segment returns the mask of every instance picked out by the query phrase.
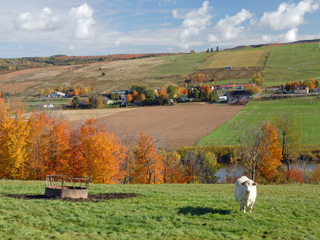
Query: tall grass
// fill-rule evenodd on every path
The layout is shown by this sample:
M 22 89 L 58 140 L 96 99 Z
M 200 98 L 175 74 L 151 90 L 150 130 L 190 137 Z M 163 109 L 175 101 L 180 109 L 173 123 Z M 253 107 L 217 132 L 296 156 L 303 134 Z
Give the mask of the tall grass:
M 308 98 L 297 98 L 272 101 L 250 101 L 246 107 L 244 108 L 230 120 L 214 131 L 206 136 L 198 140 L 194 145 L 203 146 L 214 145 L 218 144 L 225 145 L 233 145 L 237 143 L 234 137 L 234 126 L 237 125 L 248 127 L 257 123 L 261 124 L 267 121 L 272 121 L 273 118 L 283 114 L 287 115 L 291 118 L 296 120 L 299 132 L 301 136 L 301 144 L 320 144 L 320 139 L 319 135 L 320 129 L 320 102 L 319 98 L 313 97 Z
M 1 180 L 0 185 L 0 239 L 263 239 L 318 239 L 320 232 L 318 221 L 320 210 L 320 185 L 284 185 L 258 186 L 258 196 L 251 215 L 241 213 L 233 194 L 234 185 L 115 185 L 105 185 L 91 184 L 89 190 L 91 194 L 118 192 L 133 192 L 141 195 L 135 198 L 118 200 L 114 199 L 104 202 L 70 202 L 58 200 L 31 200 L 15 199 L 5 196 L 5 194 L 44 194 L 44 182 Z

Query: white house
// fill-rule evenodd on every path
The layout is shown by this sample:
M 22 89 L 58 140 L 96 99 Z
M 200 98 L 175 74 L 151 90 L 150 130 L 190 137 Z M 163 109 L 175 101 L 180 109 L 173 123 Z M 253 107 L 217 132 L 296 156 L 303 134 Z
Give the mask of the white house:
M 52 93 L 51 92 L 50 97 L 65 97 L 66 94 L 58 91 Z

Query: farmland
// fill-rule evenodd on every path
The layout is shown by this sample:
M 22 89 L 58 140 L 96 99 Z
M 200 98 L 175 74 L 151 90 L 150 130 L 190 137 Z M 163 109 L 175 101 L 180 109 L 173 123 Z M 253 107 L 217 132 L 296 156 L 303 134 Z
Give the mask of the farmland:
M 257 66 L 263 66 L 265 58 L 268 54 L 270 52 L 270 48 L 262 48 L 260 49 L 254 49 L 235 51 L 218 52 L 212 57 L 200 66 L 199 69 L 222 68 L 229 65 L 233 67 L 243 67 L 248 66 L 246 67 Z
M 257 123 L 263 123 L 266 121 L 271 121 L 275 117 L 284 114 L 289 116 L 290 118 L 295 119 L 302 139 L 301 143 L 306 145 L 311 144 L 319 144 L 320 142 L 319 134 L 320 128 L 318 123 L 320 120 L 320 102 L 318 98 L 314 97 L 308 98 L 299 98 L 270 101 L 250 101 L 248 105 L 244 108 L 234 117 L 216 130 L 196 142 L 196 145 L 200 145 L 204 146 L 208 145 L 219 144 L 231 145 L 236 144 L 232 127 L 238 124 L 241 126 L 251 126 Z
M 59 117 L 63 115 L 66 119 L 74 121 L 77 120 L 83 121 L 93 117 L 98 118 L 102 118 L 110 124 L 114 129 L 123 129 L 134 134 L 138 133 L 141 131 L 155 136 L 159 138 L 161 142 L 169 146 L 192 146 L 196 140 L 208 134 L 221 125 L 237 113 L 244 106 L 232 106 L 213 104 L 184 104 L 167 107 L 162 106 L 154 107 L 132 108 L 86 110 L 53 111 L 49 114 L 54 114 Z
M 320 234 L 320 230 L 318 226 L 318 217 L 320 213 L 319 197 L 320 186 L 311 184 L 299 184 L 258 186 L 258 196 L 251 215 L 239 213 L 239 205 L 234 198 L 233 193 L 234 185 L 191 185 L 115 185 L 91 184 L 89 188 L 89 194 L 112 193 L 137 193 L 137 197 L 125 199 L 116 199 L 99 202 L 71 202 L 58 200 L 30 199 L 17 199 L 6 196 L 8 194 L 17 194 L 38 195 L 44 194 L 45 182 L 33 181 L 20 181 L 0 180 L 0 187 L 0 239 L 7 239 L 100 239 L 262 239 L 317 239 Z
M 265 70 L 265 86 L 270 86 L 284 84 L 287 82 L 302 81 L 311 78 L 319 79 L 320 75 L 320 54 L 318 45 L 319 44 L 316 43 L 312 44 L 290 45 L 284 46 L 276 46 L 272 48 L 272 53 L 268 61 L 267 66 Z
M 199 53 L 195 54 L 186 54 L 167 56 L 143 58 L 142 59 L 124 60 L 110 62 L 96 63 L 86 65 L 66 66 L 24 70 L 2 75 L 0 75 L 0 90 L 12 93 L 18 92 L 17 96 L 33 96 L 39 93 L 41 88 L 45 89 L 49 87 L 57 88 L 61 85 L 67 89 L 75 85 L 79 86 L 84 85 L 93 87 L 95 93 L 109 93 L 114 90 L 129 89 L 132 84 L 142 83 L 152 88 L 158 88 L 163 84 L 167 85 L 184 81 L 187 75 L 193 72 L 194 69 L 203 62 L 205 57 L 209 55 L 208 53 Z M 105 73 L 104 77 L 101 73 Z

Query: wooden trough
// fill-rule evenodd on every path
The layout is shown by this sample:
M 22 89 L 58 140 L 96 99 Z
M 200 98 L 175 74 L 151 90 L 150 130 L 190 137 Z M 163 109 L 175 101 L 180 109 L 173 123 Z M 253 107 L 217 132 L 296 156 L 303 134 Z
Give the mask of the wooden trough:
M 46 176 L 46 181 L 45 196 L 48 197 L 52 197 L 69 198 L 76 199 L 81 198 L 85 199 L 88 198 L 88 194 L 89 178 L 79 177 L 74 177 L 62 175 L 50 175 Z

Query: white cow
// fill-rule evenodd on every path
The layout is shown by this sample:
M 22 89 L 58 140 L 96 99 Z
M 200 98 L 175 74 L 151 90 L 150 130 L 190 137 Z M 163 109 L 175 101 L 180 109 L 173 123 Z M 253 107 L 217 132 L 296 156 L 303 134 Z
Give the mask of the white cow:
M 245 176 L 243 176 L 238 179 L 237 180 L 235 184 L 235 189 L 234 191 L 235 197 L 238 201 L 240 205 L 240 212 L 242 209 L 245 214 L 245 207 L 247 207 L 247 212 L 248 210 L 251 214 L 252 212 L 252 208 L 255 202 L 257 194 L 257 190 L 256 185 L 258 184 L 254 182 L 250 179 Z

